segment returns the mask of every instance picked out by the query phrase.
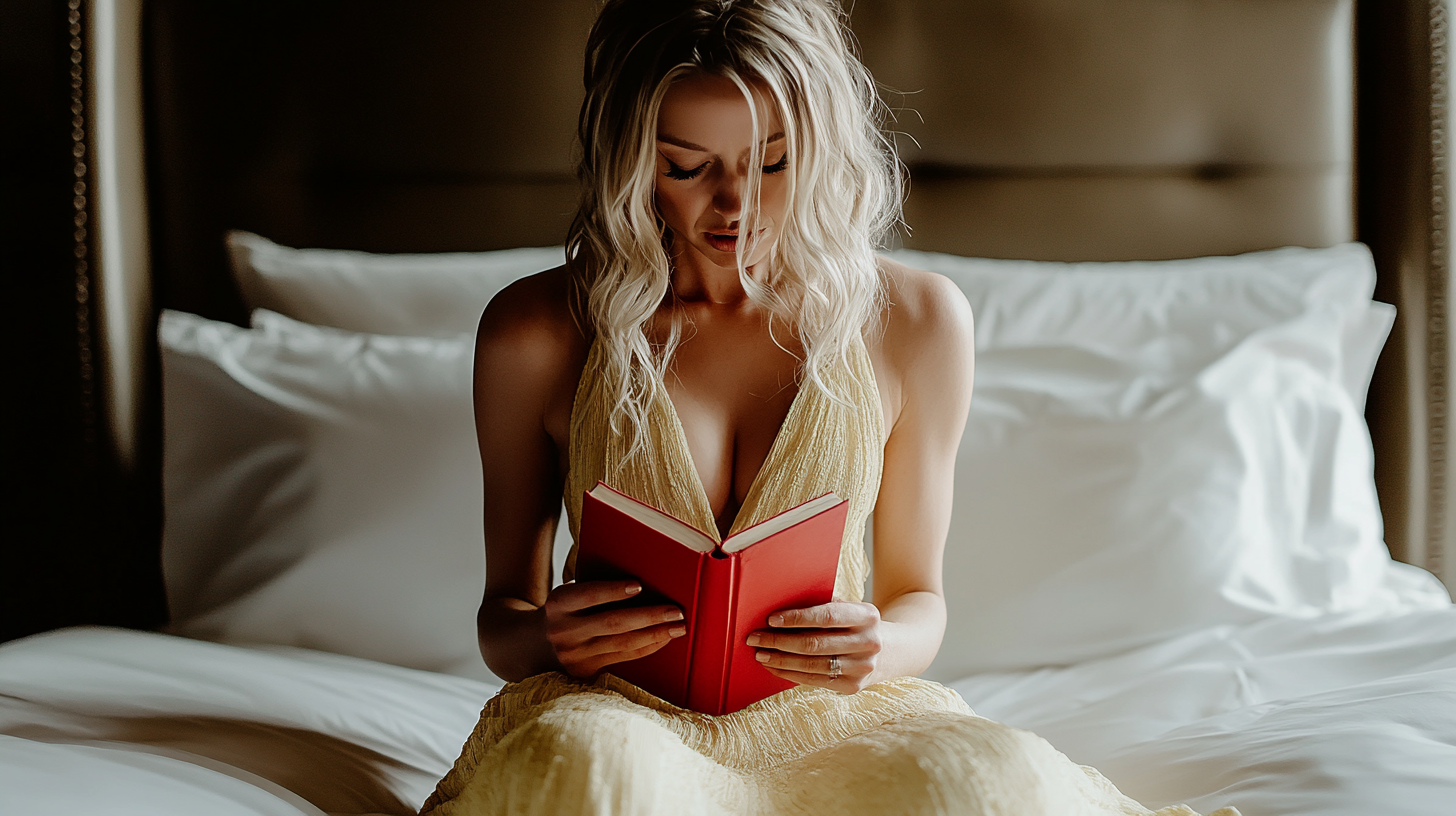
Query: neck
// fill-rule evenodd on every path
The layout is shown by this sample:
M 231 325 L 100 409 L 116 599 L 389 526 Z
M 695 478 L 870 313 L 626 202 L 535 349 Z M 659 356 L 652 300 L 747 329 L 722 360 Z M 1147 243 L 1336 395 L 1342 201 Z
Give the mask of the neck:
M 692 304 L 724 306 L 741 306 L 749 299 L 735 266 L 723 267 L 712 263 L 691 247 L 674 250 L 671 286 L 674 296 L 681 302 Z M 757 281 L 762 281 L 763 264 L 748 267 L 748 275 Z

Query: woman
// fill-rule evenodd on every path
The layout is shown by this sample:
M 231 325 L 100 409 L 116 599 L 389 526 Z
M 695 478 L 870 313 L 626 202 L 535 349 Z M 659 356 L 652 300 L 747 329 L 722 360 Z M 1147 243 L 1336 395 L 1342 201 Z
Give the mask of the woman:
M 580 126 L 582 199 L 568 242 L 568 265 L 522 280 L 493 299 L 480 322 L 476 362 L 477 425 L 485 475 L 488 579 L 478 619 L 482 652 L 493 671 L 514 682 L 489 702 L 459 761 L 423 808 L 430 814 L 764 813 L 1147 814 L 1094 771 L 1077 767 L 1036 736 L 977 718 L 953 691 L 912 677 L 930 666 L 945 628 L 940 562 L 951 510 L 953 462 L 972 392 L 973 322 L 967 301 L 946 279 L 877 258 L 873 249 L 896 220 L 900 193 L 893 151 L 879 130 L 873 81 L 851 54 L 839 13 L 827 0 L 608 0 L 590 34 Z M 609 675 L 614 664 L 649 654 L 685 632 L 676 606 L 599 609 L 641 589 L 632 581 L 570 582 L 551 588 L 551 545 L 562 496 L 575 534 L 584 492 L 599 479 L 721 538 L 832 489 L 850 503 L 833 604 L 782 611 L 750 639 L 765 669 L 799 685 L 736 713 L 714 718 L 677 708 Z M 874 599 L 862 601 L 869 569 L 861 537 L 874 510 Z

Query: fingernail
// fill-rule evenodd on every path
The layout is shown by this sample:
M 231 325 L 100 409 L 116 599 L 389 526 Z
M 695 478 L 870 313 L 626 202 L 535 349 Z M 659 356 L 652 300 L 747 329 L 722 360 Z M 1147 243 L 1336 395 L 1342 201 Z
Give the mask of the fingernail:
M 626 587 L 625 594 L 629 595 L 633 595 L 639 593 L 642 589 L 641 585 L 637 584 L 633 584 Z
M 747 645 L 754 647 L 759 646 L 763 638 L 758 633 L 754 633 L 747 638 Z
M 672 610 L 669 614 L 667 619 L 671 621 L 679 620 L 683 620 L 684 618 L 683 612 L 680 610 Z
M 768 621 L 771 626 L 783 626 L 785 622 L 785 617 L 781 614 L 775 614 L 769 617 Z
M 673 627 L 669 630 L 670 636 L 674 638 L 684 636 L 686 633 L 686 628 L 681 626 Z
M 769 654 L 765 651 L 760 651 L 755 654 L 757 662 L 766 663 L 769 659 Z

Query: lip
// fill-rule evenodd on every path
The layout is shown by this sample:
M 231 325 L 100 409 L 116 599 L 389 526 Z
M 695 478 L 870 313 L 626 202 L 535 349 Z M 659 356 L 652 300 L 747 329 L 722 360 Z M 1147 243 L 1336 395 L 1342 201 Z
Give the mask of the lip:
M 720 233 L 710 233 L 704 233 L 706 241 L 715 249 L 721 252 L 730 253 L 736 252 L 739 234 L 726 232 Z M 767 230 L 761 228 L 756 234 L 760 236 Z

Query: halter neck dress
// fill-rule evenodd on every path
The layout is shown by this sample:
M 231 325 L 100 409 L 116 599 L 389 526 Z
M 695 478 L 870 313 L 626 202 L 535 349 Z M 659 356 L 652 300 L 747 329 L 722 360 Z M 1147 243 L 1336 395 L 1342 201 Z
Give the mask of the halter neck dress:
M 882 682 L 851 696 L 809 686 L 798 686 L 736 712 L 716 717 L 679 708 L 606 673 L 589 682 L 549 672 L 507 685 L 487 703 L 458 760 L 421 809 L 428 816 L 677 816 L 749 814 L 768 816 L 846 816 L 900 814 L 971 816 L 1147 816 L 1152 812 L 1122 794 L 1095 770 L 1076 765 L 1036 735 L 977 717 L 953 690 L 911 676 Z M 885 439 L 879 394 L 867 350 L 861 340 L 826 380 L 840 401 L 809 385 L 800 389 L 730 529 L 730 534 L 832 490 L 850 504 L 836 582 L 837 600 L 861 601 L 869 567 L 861 539 L 879 488 Z M 574 540 L 578 533 L 583 493 L 600 481 L 664 510 L 718 539 L 718 529 L 675 410 L 660 382 L 645 424 L 650 454 L 627 457 L 627 442 L 609 427 L 610 396 L 601 377 L 601 349 L 593 344 L 575 395 L 570 426 L 570 466 L 563 493 Z M 1157 816 L 1198 816 L 1182 806 L 1157 811 Z M 1238 816 L 1231 808 L 1209 816 Z M 574 546 L 565 577 L 574 570 Z

